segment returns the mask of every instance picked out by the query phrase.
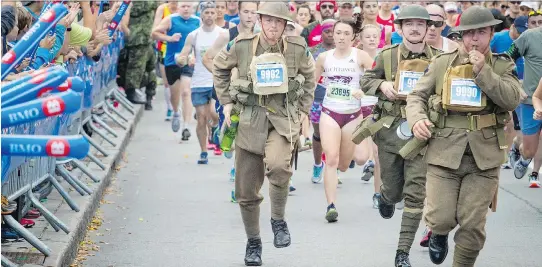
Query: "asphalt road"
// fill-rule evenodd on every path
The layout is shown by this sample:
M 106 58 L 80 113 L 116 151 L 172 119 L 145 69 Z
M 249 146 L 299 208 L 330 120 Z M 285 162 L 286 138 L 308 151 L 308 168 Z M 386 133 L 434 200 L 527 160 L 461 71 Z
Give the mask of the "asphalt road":
M 192 137 L 188 142 L 180 142 L 180 136 L 172 133 L 170 123 L 164 122 L 165 106 L 161 87 L 156 98 L 154 111 L 145 113 L 127 149 L 125 165 L 117 175 L 101 208 L 104 222 L 98 231 L 91 233 L 91 238 L 101 249 L 85 262 L 83 266 L 160 266 L 205 267 L 242 266 L 246 241 L 238 205 L 230 202 L 229 197 L 233 184 L 228 178 L 232 160 L 210 154 L 208 165 L 196 165 L 199 150 L 195 133 L 195 122 L 191 123 Z M 267 181 L 262 191 L 266 198 L 262 204 L 261 221 L 264 266 L 294 266 L 298 267 L 333 266 L 347 267 L 351 266 L 376 267 L 393 266 L 400 224 L 401 212 L 397 211 L 391 220 L 383 220 L 372 206 L 373 183 L 360 181 L 361 167 L 352 169 L 341 175 L 343 183 L 338 191 L 337 207 L 340 215 L 338 223 L 328 224 L 324 218 L 326 206 L 323 184 L 312 184 L 310 178 L 312 171 L 312 151 L 301 153 L 298 169 L 294 174 L 294 183 L 298 190 L 288 198 L 287 219 L 292 236 L 292 246 L 282 249 L 273 248 Z M 542 222 L 542 189 L 529 189 L 527 178 L 516 180 L 510 170 L 501 173 L 498 211 L 488 215 L 486 246 L 479 256 L 477 266 L 542 266 L 542 254 L 536 252 L 542 244 L 542 230 L 539 226 Z M 427 249 L 417 245 L 423 231 L 422 224 L 411 252 L 410 261 L 415 267 L 434 266 L 429 259 Z M 449 241 L 452 250 L 443 266 L 451 266 L 453 250 L 453 236 Z

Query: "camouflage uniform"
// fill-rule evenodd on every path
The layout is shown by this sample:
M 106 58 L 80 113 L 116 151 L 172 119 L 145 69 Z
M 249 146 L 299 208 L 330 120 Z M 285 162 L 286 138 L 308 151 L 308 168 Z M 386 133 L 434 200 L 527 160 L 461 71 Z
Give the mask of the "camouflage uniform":
M 118 85 L 124 87 L 129 98 L 134 95 L 136 89 L 144 87 L 146 88 L 145 92 L 147 97 L 147 103 L 150 104 L 150 101 L 155 94 L 156 84 L 156 75 L 153 71 L 156 63 L 156 56 L 152 45 L 151 32 L 153 25 L 154 15 L 158 5 L 157 1 L 138 1 L 133 3 L 130 13 L 130 20 L 129 27 L 131 32 L 126 41 L 125 47 L 120 53 L 118 68 L 120 77 L 118 80 Z

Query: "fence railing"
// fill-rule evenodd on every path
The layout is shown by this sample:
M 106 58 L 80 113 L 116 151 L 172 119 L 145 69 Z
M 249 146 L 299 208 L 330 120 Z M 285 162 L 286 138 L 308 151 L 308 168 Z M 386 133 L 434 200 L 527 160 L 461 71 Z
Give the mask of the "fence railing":
M 111 44 L 103 48 L 98 63 L 86 55 L 72 63 L 65 63 L 60 66 L 69 73 L 68 77 L 77 77 L 81 78 L 67 78 L 83 83 L 84 87 L 80 93 L 67 89 L 79 96 L 80 103 L 64 103 L 80 106 L 75 112 L 46 117 L 41 120 L 2 128 L 2 195 L 12 201 L 24 196 L 24 203 L 18 207 L 17 217 L 21 218 L 32 207 L 37 208 L 54 230 L 70 233 L 68 226 L 47 209 L 32 192 L 37 187 L 46 183 L 55 188 L 73 211 L 79 212 L 79 207 L 63 187 L 59 181 L 65 180 L 73 189 L 83 196 L 93 194 L 92 190 L 71 173 L 65 166 L 69 163 L 95 182 L 100 181 L 80 159 L 85 157 L 105 171 L 107 167 L 93 154 L 96 150 L 105 157 L 110 156 L 106 151 L 89 133 L 96 134 L 114 147 L 119 146 L 109 136 L 119 136 L 102 118 L 106 118 L 123 129 L 128 130 L 127 124 L 135 114 L 135 108 L 125 97 L 121 89 L 116 85 L 118 56 L 123 46 L 124 35 L 117 31 L 118 35 Z M 52 252 L 50 248 L 24 227 L 12 215 L 1 215 L 5 223 L 30 244 L 46 256 L 50 256 Z M 28 155 L 28 149 L 33 149 L 28 144 L 33 142 L 46 152 L 34 154 L 37 156 L 16 156 L 17 140 L 27 145 L 22 153 Z M 86 144 L 87 148 L 83 157 L 59 157 L 72 147 Z M 6 258 L 2 255 L 2 266 L 17 266 Z M 129 112 L 121 113 L 118 105 Z M 50 96 L 60 96 L 55 92 L 50 92 Z M 47 142 L 53 138 L 59 143 Z M 56 91 L 63 91 L 60 85 Z M 39 101 L 40 98 L 31 101 Z

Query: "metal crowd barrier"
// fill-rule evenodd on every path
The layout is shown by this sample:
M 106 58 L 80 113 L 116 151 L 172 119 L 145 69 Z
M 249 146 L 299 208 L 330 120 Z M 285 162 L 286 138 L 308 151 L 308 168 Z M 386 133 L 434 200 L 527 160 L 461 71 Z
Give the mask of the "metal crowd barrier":
M 2 136 L 15 134 L 26 135 L 82 135 L 94 149 L 106 157 L 110 156 L 105 149 L 83 129 L 83 125 L 87 125 L 92 131 L 114 147 L 119 146 L 109 136 L 118 136 L 117 132 L 106 124 L 102 118 L 105 117 L 127 131 L 130 118 L 120 112 L 115 106 L 119 104 L 130 113 L 135 116 L 135 108 L 125 97 L 124 92 L 116 85 L 118 55 L 123 47 L 123 34 L 118 31 L 118 35 L 113 43 L 102 49 L 100 60 L 96 62 L 85 56 L 74 63 L 67 63 L 62 66 L 69 72 L 70 77 L 74 76 L 79 77 L 86 83 L 83 94 L 81 109 L 75 114 L 64 114 L 35 122 L 8 128 L 2 129 Z M 96 182 L 100 181 L 82 161 L 73 158 L 35 157 L 9 157 L 2 155 L 2 194 L 12 201 L 24 195 L 25 203 L 17 209 L 22 209 L 21 214 L 25 214 L 32 206 L 37 208 L 54 230 L 70 233 L 68 226 L 43 206 L 33 192 L 36 186 L 48 181 L 60 194 L 73 211 L 78 212 L 79 208 L 63 187 L 59 181 L 64 180 L 76 191 L 83 196 L 93 194 L 92 190 L 71 173 L 65 166 L 69 163 Z M 24 227 L 11 215 L 2 215 L 4 222 L 35 248 L 46 256 L 50 256 L 52 252 L 50 248 Z M 87 158 L 105 171 L 106 167 L 94 154 L 93 150 L 89 150 Z M 1 261 L 3 266 L 17 266 L 2 255 Z M 100 127 L 95 126 L 96 122 Z

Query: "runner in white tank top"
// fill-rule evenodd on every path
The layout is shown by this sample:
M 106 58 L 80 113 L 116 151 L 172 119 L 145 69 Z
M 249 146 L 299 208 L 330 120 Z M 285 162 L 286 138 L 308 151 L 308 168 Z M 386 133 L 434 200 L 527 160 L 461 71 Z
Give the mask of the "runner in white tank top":
M 358 82 L 365 69 L 372 68 L 373 60 L 367 53 L 352 46 L 355 38 L 361 28 L 362 18 L 358 16 L 358 20 L 354 23 L 350 21 L 340 21 L 334 24 L 333 36 L 336 48 L 322 53 L 317 57 L 316 64 L 315 77 L 323 76 L 325 80 L 326 92 L 322 105 L 322 111 L 320 119 L 320 134 L 321 142 L 326 158 L 326 165 L 324 169 L 324 180 L 325 192 L 328 205 L 325 218 L 329 222 L 337 221 L 338 214 L 335 206 L 337 186 L 339 182 L 337 170 L 346 171 L 350 165 L 356 145 L 351 140 L 354 129 L 362 121 L 361 110 L 361 99 L 364 95 Z
M 196 131 L 201 151 L 197 164 L 208 164 L 208 149 L 213 149 L 216 155 L 221 155 L 221 150 L 216 146 L 208 143 L 209 132 L 213 134 L 213 130 L 208 127 L 214 128 L 218 126 L 218 116 L 213 107 L 213 78 L 211 73 L 204 67 L 202 60 L 204 54 L 213 44 L 215 40 L 219 37 L 220 33 L 226 30 L 216 25 L 216 7 L 214 2 L 202 2 L 200 5 L 202 26 L 189 33 L 181 53 L 175 56 L 175 60 L 178 65 L 184 67 L 188 62 L 188 65 L 194 65 L 194 70 L 191 81 L 191 101 L 196 110 L 197 127 Z M 188 59 L 191 54 L 195 54 L 194 60 Z
M 323 107 L 336 113 L 345 114 L 353 114 L 359 111 L 361 107 L 361 99 L 352 96 L 355 93 L 361 91 L 359 81 L 364 72 L 358 62 L 358 58 L 357 51 L 361 51 L 358 49 L 352 48 L 349 57 L 338 59 L 334 56 L 336 49 L 327 51 L 324 66 L 324 85 L 327 89 L 323 102 Z M 341 122 L 337 121 L 338 124 L 342 127 Z

